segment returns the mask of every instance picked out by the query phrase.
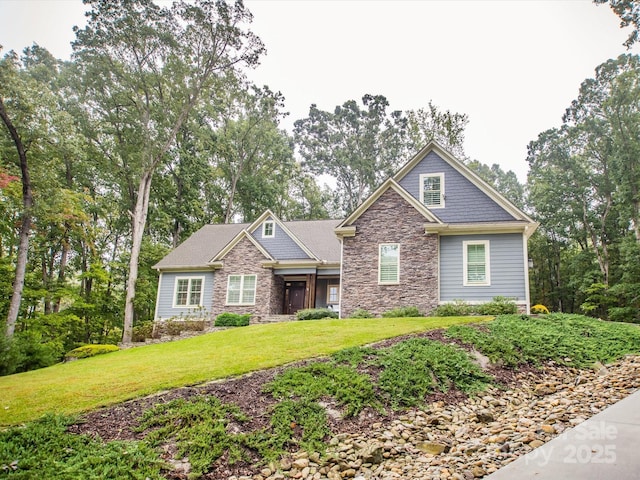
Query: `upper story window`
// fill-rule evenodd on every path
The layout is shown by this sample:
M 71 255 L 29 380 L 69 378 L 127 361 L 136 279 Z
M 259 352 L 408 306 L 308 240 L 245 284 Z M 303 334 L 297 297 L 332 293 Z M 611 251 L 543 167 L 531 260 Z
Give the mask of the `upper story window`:
M 443 208 L 445 199 L 444 190 L 444 173 L 439 173 L 435 174 L 424 174 L 420 175 L 420 201 L 426 206 L 432 208 Z
M 490 286 L 490 245 L 488 240 L 483 241 L 467 241 L 463 242 L 463 267 L 464 273 L 463 286 Z
M 228 275 L 228 282 L 226 304 L 231 305 L 255 305 L 256 289 L 256 275 Z
M 379 244 L 379 284 L 399 284 L 399 254 L 400 244 L 394 243 L 387 244 Z
M 174 307 L 197 307 L 202 306 L 203 285 L 204 281 L 204 277 L 181 277 L 176 278 L 174 300 Z
M 273 220 L 268 220 L 263 223 L 262 236 L 264 238 L 273 238 L 275 235 L 275 224 Z

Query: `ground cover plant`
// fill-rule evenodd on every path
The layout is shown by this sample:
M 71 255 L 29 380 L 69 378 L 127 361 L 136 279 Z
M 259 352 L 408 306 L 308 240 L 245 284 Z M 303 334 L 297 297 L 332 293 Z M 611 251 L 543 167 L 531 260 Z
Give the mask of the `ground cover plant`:
M 230 387 L 217 383 L 180 390 L 186 396 L 180 401 L 166 401 L 169 397 L 151 397 L 84 416 L 84 423 L 73 426 L 73 431 L 88 432 L 110 438 L 138 439 L 131 449 L 144 467 L 150 471 L 149 478 L 158 478 L 154 472 L 162 471 L 158 458 L 148 454 L 154 445 L 166 452 L 169 445 L 175 445 L 178 458 L 189 457 L 193 477 L 230 478 L 229 465 L 235 461 L 240 465 L 235 473 L 249 474 L 248 465 L 262 465 L 298 448 L 322 456 L 324 442 L 332 429 L 363 421 L 376 421 L 412 405 L 420 405 L 445 392 L 462 394 L 480 392 L 489 382 L 499 381 L 475 365 L 469 352 L 474 348 L 497 360 L 490 370 L 493 376 L 502 368 L 506 371 L 524 364 L 540 364 L 546 360 L 577 366 L 609 360 L 640 351 L 640 328 L 635 325 L 610 323 L 579 316 L 553 314 L 539 318 L 516 315 L 500 317 L 492 322 L 417 333 L 367 346 L 356 345 L 341 349 L 327 357 L 232 380 Z M 21 429 L 13 429 L 4 437 L 11 445 L 0 448 L 0 477 L 19 478 L 22 462 L 32 465 L 39 463 L 40 441 L 10 434 Z M 61 473 L 77 467 L 64 463 L 84 461 L 77 457 L 67 458 L 62 455 Z M 117 461 L 107 455 L 103 469 L 111 468 L 108 463 Z M 338 408 L 342 418 L 328 415 L 329 411 Z M 48 478 L 74 478 L 53 473 Z M 511 358 L 508 366 L 500 355 Z M 135 427 L 137 434 L 126 433 Z
M 637 325 L 603 321 L 579 315 L 553 313 L 535 319 L 525 315 L 512 315 L 500 316 L 493 322 L 480 326 L 453 326 L 447 330 L 447 335 L 473 345 L 493 362 L 499 362 L 512 368 L 523 364 L 538 364 L 547 360 L 553 360 L 561 364 L 582 367 L 588 366 L 597 361 L 607 363 L 630 352 L 640 351 L 640 330 Z

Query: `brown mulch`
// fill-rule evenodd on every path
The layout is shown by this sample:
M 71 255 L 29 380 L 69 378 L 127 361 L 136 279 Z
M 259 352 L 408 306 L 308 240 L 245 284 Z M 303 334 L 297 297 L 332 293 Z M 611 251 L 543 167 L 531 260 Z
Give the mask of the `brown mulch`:
M 177 388 L 86 413 L 81 418 L 78 423 L 69 427 L 69 432 L 99 437 L 102 441 L 125 440 L 141 440 L 145 434 L 134 432 L 143 413 L 157 405 L 180 399 L 188 399 L 200 396 L 215 396 L 223 403 L 236 404 L 250 420 L 237 427 L 244 432 L 254 431 L 268 426 L 270 418 L 270 410 L 278 402 L 271 395 L 263 392 L 263 387 L 285 369 L 304 365 L 316 359 L 256 372 L 239 377 L 209 383 L 202 385 Z M 370 408 L 365 409 L 357 417 L 347 418 L 329 417 L 330 430 L 335 433 L 367 433 L 375 423 L 392 420 L 402 413 L 385 406 L 385 414 Z M 213 471 L 204 477 L 211 480 L 222 480 L 234 475 L 250 475 L 257 472 L 255 467 L 243 461 L 229 466 L 223 457 L 217 462 Z M 425 338 L 451 344 L 455 344 L 467 350 L 472 349 L 469 345 L 444 335 L 444 330 L 434 330 L 423 333 L 408 335 L 383 341 L 370 346 L 377 348 L 385 348 L 411 338 Z M 514 386 L 516 371 L 493 364 L 486 369 L 495 379 L 497 383 L 506 387 Z M 457 403 L 467 398 L 465 394 L 457 390 L 453 389 L 447 392 L 437 392 L 429 395 L 425 400 L 426 404 L 441 401 L 447 403 Z M 182 479 L 187 477 L 171 471 L 167 478 Z M 340 410 L 339 406 L 333 404 L 327 399 L 330 408 Z

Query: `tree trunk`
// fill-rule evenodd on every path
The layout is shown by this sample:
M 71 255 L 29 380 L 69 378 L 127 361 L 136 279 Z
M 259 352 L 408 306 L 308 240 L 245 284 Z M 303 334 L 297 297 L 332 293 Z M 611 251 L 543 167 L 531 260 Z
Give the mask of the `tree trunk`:
M 141 248 L 143 235 L 148 212 L 151 182 L 153 173 L 153 170 L 146 170 L 142 175 L 139 186 L 138 191 L 135 209 L 132 213 L 132 236 L 131 255 L 129 265 L 129 276 L 127 284 L 125 306 L 123 332 L 122 343 L 125 344 L 131 343 L 134 315 L 134 302 L 139 265 L 138 264 Z
M 32 216 L 31 212 L 33 203 L 32 189 L 27 160 L 26 151 L 18 133 L 7 113 L 2 98 L 0 98 L 0 115 L 9 132 L 16 147 L 20 163 L 22 187 L 23 208 L 19 238 L 15 275 L 12 294 L 7 317 L 6 330 L 6 337 L 12 337 L 13 336 L 22 298 L 27 262 L 27 257 L 29 245 L 29 238 L 32 221 Z

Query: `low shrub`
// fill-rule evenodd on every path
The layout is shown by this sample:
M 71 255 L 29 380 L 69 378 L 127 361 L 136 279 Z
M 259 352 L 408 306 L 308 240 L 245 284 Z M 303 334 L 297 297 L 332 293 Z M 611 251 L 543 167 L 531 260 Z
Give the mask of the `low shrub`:
M 466 316 L 471 315 L 472 311 L 472 307 L 463 300 L 455 300 L 452 302 L 440 305 L 435 309 L 431 312 L 431 316 L 441 317 L 454 316 Z
M 133 327 L 132 336 L 132 342 L 144 342 L 147 338 L 151 338 L 153 334 L 153 322 L 144 322 L 140 324 Z
M 58 480 L 79 479 L 94 480 L 106 478 L 125 478 L 133 480 L 160 480 L 167 478 L 161 474 L 166 466 L 154 449 L 143 442 L 127 441 L 115 441 L 103 442 L 90 436 L 68 433 L 67 428 L 75 422 L 72 418 L 48 414 L 38 420 L 0 432 L 0 477 L 15 479 L 37 479 Z
M 225 312 L 220 314 L 216 317 L 215 324 L 213 324 L 217 327 L 230 326 L 247 326 L 250 322 L 251 314 L 238 314 L 229 312 Z
M 549 311 L 547 307 L 541 304 L 537 304 L 532 306 L 530 310 L 532 315 L 533 314 L 549 314 Z
M 315 309 L 308 309 L 300 310 L 296 312 L 296 316 L 297 320 L 312 320 L 330 318 L 338 318 L 339 316 L 337 312 L 333 310 L 326 308 L 317 308 Z
M 478 305 L 474 308 L 475 312 L 480 315 L 492 315 L 492 316 L 513 314 L 517 313 L 517 306 L 514 300 L 506 297 L 497 296 L 490 302 Z
M 135 430 L 139 432 L 146 432 L 145 441 L 155 448 L 170 441 L 175 442 L 178 458 L 188 457 L 192 467 L 190 478 L 199 478 L 210 469 L 212 464 L 223 455 L 227 454 L 230 465 L 244 458 L 241 437 L 229 432 L 227 427 L 231 422 L 240 423 L 249 420 L 236 405 L 223 403 L 214 396 L 198 396 L 191 400 L 178 399 L 156 406 L 144 412 L 139 425 Z
M 405 307 L 401 307 L 390 310 L 382 313 L 382 317 L 385 318 L 414 317 L 419 317 L 424 316 L 420 312 L 417 307 L 413 306 L 409 306 Z
M 66 353 L 65 355 L 65 359 L 71 359 L 73 358 L 78 359 L 92 357 L 98 355 L 114 352 L 119 350 L 119 347 L 115 345 L 93 344 L 89 344 L 77 348 Z
M 366 310 L 361 308 L 357 308 L 350 316 L 349 318 L 374 318 L 373 314 Z

